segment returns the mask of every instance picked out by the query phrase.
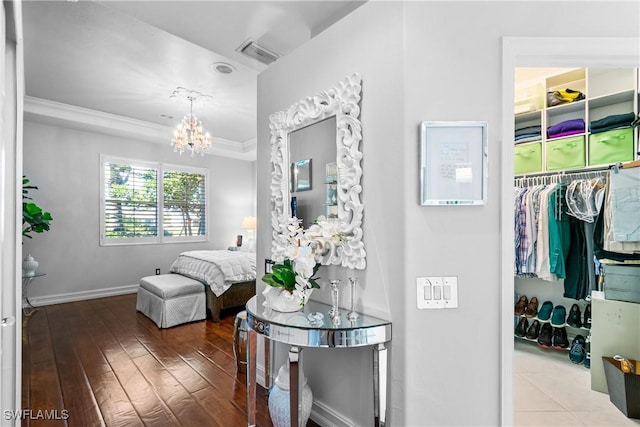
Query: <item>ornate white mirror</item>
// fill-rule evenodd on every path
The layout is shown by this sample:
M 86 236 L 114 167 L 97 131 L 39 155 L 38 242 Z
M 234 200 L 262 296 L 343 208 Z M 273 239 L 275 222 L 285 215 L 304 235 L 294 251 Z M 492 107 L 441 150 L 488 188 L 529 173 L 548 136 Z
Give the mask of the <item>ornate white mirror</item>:
M 302 217 L 305 229 L 314 223 L 319 232 L 315 239 L 319 261 L 324 265 L 338 265 L 362 270 L 366 266 L 362 227 L 363 207 L 360 199 L 362 170 L 361 165 L 362 154 L 359 147 L 362 136 L 360 119 L 361 79 L 358 74 L 353 74 L 342 81 L 335 87 L 306 98 L 291 106 L 288 110 L 275 113 L 270 116 L 272 180 L 271 186 L 272 219 L 273 235 L 272 256 L 277 260 L 286 252 L 287 235 L 292 216 Z M 298 183 L 294 186 L 296 175 L 302 166 L 308 166 L 303 187 Z M 328 134 L 332 135 L 326 139 L 319 136 Z

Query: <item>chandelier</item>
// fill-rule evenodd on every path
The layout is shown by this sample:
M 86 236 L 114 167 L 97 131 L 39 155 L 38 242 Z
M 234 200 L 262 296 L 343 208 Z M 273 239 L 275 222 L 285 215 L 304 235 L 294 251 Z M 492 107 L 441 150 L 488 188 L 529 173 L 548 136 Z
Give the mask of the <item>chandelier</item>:
M 210 151 L 212 144 L 211 138 L 209 133 L 204 131 L 201 123 L 193 113 L 193 101 L 197 99 L 194 95 L 190 94 L 185 97 L 189 100 L 190 106 L 190 112 L 183 118 L 181 122 L 174 131 L 174 135 L 171 141 L 171 146 L 174 147 L 174 152 L 178 152 L 182 155 L 185 150 L 190 150 L 192 158 L 194 153 L 198 153 L 202 156 Z

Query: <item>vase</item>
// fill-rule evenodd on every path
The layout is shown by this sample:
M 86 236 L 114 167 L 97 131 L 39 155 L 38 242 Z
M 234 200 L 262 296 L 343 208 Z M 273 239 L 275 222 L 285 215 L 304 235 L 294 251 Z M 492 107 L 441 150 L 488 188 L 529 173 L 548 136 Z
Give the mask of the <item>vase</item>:
M 270 416 L 274 427 L 291 427 L 290 402 L 289 379 L 289 364 L 285 363 L 279 370 L 273 386 L 269 394 L 268 404 Z M 302 371 L 299 371 L 302 381 L 303 386 L 299 403 L 302 421 L 302 426 L 306 425 L 311 413 L 313 398 L 312 392 Z
M 274 287 L 270 286 L 266 286 L 264 291 L 262 293 L 265 297 L 265 301 L 264 303 L 265 307 L 281 312 L 295 312 L 303 309 L 303 303 L 307 301 L 313 289 L 306 289 L 304 301 L 302 301 L 300 297 L 283 288 Z
M 29 254 L 24 260 L 22 264 L 23 274 L 24 276 L 29 277 L 33 277 L 39 265 L 39 263 Z

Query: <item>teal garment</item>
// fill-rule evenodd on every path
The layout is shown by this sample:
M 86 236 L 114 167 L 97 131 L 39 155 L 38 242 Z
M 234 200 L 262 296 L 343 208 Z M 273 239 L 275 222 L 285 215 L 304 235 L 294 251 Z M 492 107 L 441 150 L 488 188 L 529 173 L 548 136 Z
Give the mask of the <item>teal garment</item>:
M 564 195 L 566 191 L 566 184 L 560 182 L 556 187 L 549 195 L 548 211 L 549 213 L 549 223 L 548 227 L 549 235 L 549 254 L 550 272 L 556 275 L 557 279 L 564 279 L 566 276 L 566 268 L 565 264 L 570 245 L 570 238 L 571 232 L 569 218 L 566 213 L 566 204 L 564 201 Z M 560 207 L 560 211 L 559 219 L 556 218 L 557 202 Z

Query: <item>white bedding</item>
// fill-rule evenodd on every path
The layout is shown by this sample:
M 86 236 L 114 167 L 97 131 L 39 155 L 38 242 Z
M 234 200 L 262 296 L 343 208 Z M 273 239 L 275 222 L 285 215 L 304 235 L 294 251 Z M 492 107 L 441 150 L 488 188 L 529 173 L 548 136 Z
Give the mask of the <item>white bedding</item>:
M 201 250 L 199 251 L 189 251 L 181 253 L 174 262 L 170 269 L 170 272 L 180 274 L 202 282 L 210 286 L 213 292 L 217 296 L 222 295 L 233 283 L 246 281 L 255 280 L 256 276 L 256 253 L 221 250 Z

